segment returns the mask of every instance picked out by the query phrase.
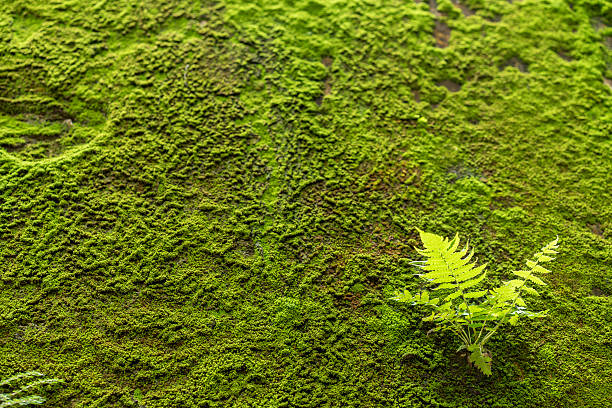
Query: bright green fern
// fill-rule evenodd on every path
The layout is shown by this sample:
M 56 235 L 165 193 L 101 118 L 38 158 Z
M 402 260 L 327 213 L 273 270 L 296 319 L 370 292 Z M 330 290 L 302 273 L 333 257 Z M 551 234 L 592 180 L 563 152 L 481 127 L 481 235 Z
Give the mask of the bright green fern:
M 491 375 L 491 354 L 484 346 L 494 333 L 505 323 L 516 324 L 519 318 L 523 316 L 532 318 L 545 316 L 547 311 L 535 313 L 527 310 L 523 294 L 538 295 L 538 291 L 531 285 L 546 285 L 537 275 L 549 273 L 541 264 L 552 260 L 558 246 L 558 238 L 548 244 L 534 255 L 534 260 L 526 261 L 527 269 L 512 272 L 517 277 L 494 289 L 487 289 L 482 286 L 486 275 L 486 264 L 478 266 L 472 261 L 474 250 L 470 251 L 467 244 L 461 249 L 458 234 L 452 240 L 418 230 L 425 249 L 416 249 L 427 260 L 411 262 L 423 270 L 419 276 L 431 286 L 430 292 L 426 291 L 413 295 L 406 291 L 397 293 L 393 300 L 429 307 L 433 312 L 422 320 L 434 322 L 436 326 L 432 331 L 449 330 L 456 334 L 464 344 L 457 351 L 468 350 L 468 363 L 475 364 L 485 375 Z
M 44 374 L 34 371 L 30 372 L 22 373 L 13 376 L 0 382 L 0 408 L 34 405 L 40 405 L 44 403 L 46 399 L 37 395 L 27 395 L 33 390 L 42 386 L 60 382 L 63 380 L 44 378 Z M 11 387 L 11 391 L 6 392 L 4 389 Z M 39 379 L 33 379 L 37 377 Z

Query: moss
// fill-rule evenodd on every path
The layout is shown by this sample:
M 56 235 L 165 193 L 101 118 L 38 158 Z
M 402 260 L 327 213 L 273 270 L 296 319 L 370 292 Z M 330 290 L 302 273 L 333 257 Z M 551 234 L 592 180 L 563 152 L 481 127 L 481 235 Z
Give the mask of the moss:
M 604 1 L 475 1 L 460 2 L 476 14 L 465 16 L 450 1 L 440 1 L 436 17 L 425 2 L 340 0 L 244 1 L 193 2 L 185 1 L 10 1 L 0 6 L 0 346 L 0 378 L 32 368 L 66 380 L 65 387 L 49 396 L 49 406 L 246 407 L 477 407 L 552 406 L 605 407 L 611 396 L 609 338 L 611 240 L 612 95 L 603 78 L 610 78 L 609 8 Z M 430 335 L 418 311 L 388 301 L 395 288 L 419 286 L 407 261 L 414 258 L 415 227 L 469 237 L 484 262 L 490 262 L 493 281 L 502 280 L 541 244 L 559 234 L 564 250 L 537 307 L 550 310 L 550 318 L 510 328 L 494 340 L 494 378 L 486 379 L 466 367 L 452 336 Z M 436 18 L 451 30 L 447 48 L 435 47 Z

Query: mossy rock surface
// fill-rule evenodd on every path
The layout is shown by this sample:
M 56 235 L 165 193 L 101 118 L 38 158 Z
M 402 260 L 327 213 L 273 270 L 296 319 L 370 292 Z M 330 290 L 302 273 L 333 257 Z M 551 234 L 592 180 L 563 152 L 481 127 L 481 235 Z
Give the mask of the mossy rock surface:
M 612 8 L 606 0 L 479 0 L 418 2 L 407 0 L 165 0 L 3 0 L 0 9 L 0 378 L 32 369 L 66 381 L 46 397 L 52 407 L 609 407 L 612 396 Z M 417 227 L 443 235 L 469 237 L 482 262 L 489 262 L 492 284 L 507 280 L 524 259 L 558 234 L 562 250 L 541 297 L 530 301 L 535 310 L 549 309 L 549 318 L 506 328 L 491 343 L 494 375 L 487 379 L 467 367 L 452 335 L 425 335 L 431 327 L 421 321 L 421 311 L 388 300 L 397 288 L 416 289 L 419 283 L 407 261 L 416 259 Z

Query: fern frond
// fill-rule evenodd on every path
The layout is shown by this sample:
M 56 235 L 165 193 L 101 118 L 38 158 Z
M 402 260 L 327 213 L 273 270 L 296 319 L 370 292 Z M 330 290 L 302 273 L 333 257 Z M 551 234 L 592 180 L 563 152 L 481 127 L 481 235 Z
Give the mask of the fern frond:
M 523 279 L 515 280 L 513 286 L 519 291 L 523 291 L 532 295 L 539 295 L 539 293 L 534 289 L 525 284 L 529 281 L 539 286 L 544 286 L 547 284 L 535 274 L 537 273 L 548 274 L 550 271 L 538 264 L 541 262 L 548 262 L 554 260 L 555 258 L 548 255 L 556 254 L 558 247 L 558 237 L 540 249 L 542 250 L 535 254 L 534 257 L 535 261 L 527 260 L 526 264 L 529 269 L 525 270 L 514 271 L 513 274 Z M 516 304 L 520 306 L 524 306 L 524 302 L 517 292 L 516 295 Z
M 422 279 L 426 280 L 432 285 L 438 285 L 431 290 L 437 291 L 442 290 L 454 290 L 455 294 L 447 295 L 446 300 L 452 300 L 463 296 L 465 290 L 478 285 L 486 276 L 486 263 L 477 267 L 475 262 L 471 262 L 475 252 L 469 248 L 467 244 L 460 250 L 460 239 L 457 233 L 452 240 L 433 234 L 418 230 L 423 244 L 425 248 L 416 250 L 426 257 L 426 261 L 411 262 L 411 263 L 427 272 L 419 275 Z M 482 297 L 486 295 L 488 291 L 471 291 L 470 298 Z
M 481 370 L 485 375 L 489 376 L 492 374 L 491 367 L 492 359 L 488 353 L 484 351 L 480 345 L 477 344 L 466 347 L 471 353 L 468 358 L 468 360 Z

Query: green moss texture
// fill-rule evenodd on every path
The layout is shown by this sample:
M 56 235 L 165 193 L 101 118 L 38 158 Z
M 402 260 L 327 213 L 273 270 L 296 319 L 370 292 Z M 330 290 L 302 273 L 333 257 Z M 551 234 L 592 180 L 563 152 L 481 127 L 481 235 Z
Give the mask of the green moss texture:
M 446 0 L 416 2 L 409 0 L 4 0 L 0 2 L 0 378 L 32 369 L 66 381 L 48 392 L 48 407 L 402 407 L 612 407 L 612 3 L 607 0 Z M 559 234 L 562 250 L 541 297 L 530 300 L 534 310 L 550 309 L 548 318 L 505 328 L 492 342 L 493 376 L 485 379 L 454 352 L 459 344 L 451 334 L 426 335 L 431 326 L 421 321 L 422 311 L 388 300 L 396 289 L 420 286 L 408 261 L 416 258 L 417 228 L 448 236 L 458 232 L 475 246 L 481 262 L 490 262 L 491 285 L 507 280 L 524 259 Z

